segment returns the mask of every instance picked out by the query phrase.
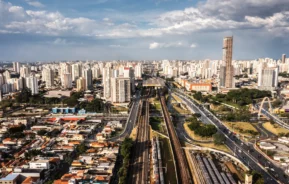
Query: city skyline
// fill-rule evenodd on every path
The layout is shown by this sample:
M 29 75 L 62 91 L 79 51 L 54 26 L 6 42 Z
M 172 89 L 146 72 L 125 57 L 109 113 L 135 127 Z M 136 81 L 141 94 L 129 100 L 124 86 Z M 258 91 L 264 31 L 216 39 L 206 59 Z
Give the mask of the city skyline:
M 1 60 L 34 61 L 91 59 L 104 60 L 142 60 L 179 59 L 183 60 L 200 59 L 217 59 L 221 60 L 222 38 L 228 36 L 234 36 L 234 54 L 233 59 L 254 59 L 268 57 L 281 59 L 282 55 L 289 52 L 289 44 L 286 40 L 288 21 L 289 2 L 283 0 L 277 1 L 269 0 L 262 2 L 247 0 L 241 3 L 235 0 L 224 3 L 215 0 L 199 1 L 154 1 L 150 0 L 140 2 L 113 0 L 84 1 L 82 2 L 72 1 L 68 4 L 63 2 L 49 1 L 50 2 L 40 1 L 0 0 L 1 21 L 0 30 L 0 50 Z

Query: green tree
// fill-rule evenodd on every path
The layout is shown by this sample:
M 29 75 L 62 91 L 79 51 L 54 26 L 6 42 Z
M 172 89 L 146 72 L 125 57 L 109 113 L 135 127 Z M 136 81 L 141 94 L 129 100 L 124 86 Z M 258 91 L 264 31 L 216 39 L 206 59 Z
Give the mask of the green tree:
M 226 139 L 224 135 L 218 132 L 219 133 L 214 134 L 213 136 L 214 144 L 216 145 L 220 145 L 224 143 Z
M 48 132 L 45 130 L 39 130 L 38 132 L 37 130 L 37 135 L 38 135 L 42 136 L 46 134 Z
M 275 99 L 277 100 L 273 101 L 272 105 L 274 108 L 279 107 L 282 103 L 283 102 L 279 99 Z

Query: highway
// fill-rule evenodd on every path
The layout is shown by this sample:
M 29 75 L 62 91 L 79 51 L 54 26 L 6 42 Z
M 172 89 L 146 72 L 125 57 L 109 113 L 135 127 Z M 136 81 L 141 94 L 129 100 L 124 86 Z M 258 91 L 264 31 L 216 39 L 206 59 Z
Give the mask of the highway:
M 192 179 L 190 174 L 189 167 L 187 162 L 186 157 L 180 143 L 176 133 L 175 128 L 173 124 L 165 102 L 165 97 L 161 94 L 160 90 L 159 93 L 158 93 L 161 104 L 165 122 L 166 124 L 170 140 L 173 151 L 176 163 L 176 167 L 178 176 L 178 182 L 184 184 L 190 184 L 192 183 Z
M 205 108 L 195 102 L 180 91 L 175 91 L 178 96 L 196 113 L 200 113 L 202 116 L 202 121 L 205 123 L 210 123 L 215 125 L 218 129 L 218 131 L 224 134 L 226 138 L 225 144 L 229 147 L 240 160 L 242 160 L 245 165 L 263 175 L 266 184 L 267 183 L 274 184 L 278 183 L 282 183 L 287 184 L 289 181 L 283 170 L 275 165 L 269 161 L 255 150 L 252 144 L 245 145 L 246 143 L 239 139 L 234 135 L 224 126 L 222 122 L 209 111 Z M 264 168 L 269 167 L 268 171 Z
M 261 113 L 267 117 L 267 118 L 272 119 L 278 124 L 282 127 L 288 129 L 289 129 L 289 125 L 281 120 L 277 117 L 266 110 L 267 109 L 262 108 Z M 259 110 L 260 106 L 256 104 L 255 103 L 254 108 L 255 108 Z
M 128 183 L 135 183 L 144 184 L 148 183 L 149 165 L 149 112 L 149 104 L 148 100 L 144 100 L 142 106 L 142 111 L 138 121 L 137 128 L 137 135 L 136 140 L 134 144 L 129 172 Z
M 137 116 L 139 108 L 141 103 L 140 98 L 140 94 L 138 91 L 136 98 L 135 98 L 132 106 L 131 107 L 128 119 L 127 120 L 125 127 L 122 133 L 121 134 L 111 138 L 107 139 L 107 141 L 118 141 L 123 139 L 127 136 L 130 135 L 134 127 L 137 120 Z

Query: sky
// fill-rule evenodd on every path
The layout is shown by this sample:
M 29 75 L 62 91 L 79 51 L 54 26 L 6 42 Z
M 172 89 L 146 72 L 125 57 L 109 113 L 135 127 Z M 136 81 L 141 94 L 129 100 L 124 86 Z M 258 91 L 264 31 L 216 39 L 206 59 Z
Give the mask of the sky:
M 278 59 L 284 54 L 289 54 L 289 0 L 152 0 L 0 0 L 0 61 L 40 61 L 63 60 L 150 60 L 171 59 L 189 60 L 204 59 L 222 59 L 222 43 L 223 37 L 234 36 L 233 59 L 255 59 L 267 57 Z

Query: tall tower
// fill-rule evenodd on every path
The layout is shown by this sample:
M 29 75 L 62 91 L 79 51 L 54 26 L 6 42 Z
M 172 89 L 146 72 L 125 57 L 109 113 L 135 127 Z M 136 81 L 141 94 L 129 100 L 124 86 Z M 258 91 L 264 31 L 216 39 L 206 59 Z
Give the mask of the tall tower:
M 232 88 L 233 86 L 233 68 L 232 63 L 233 45 L 233 37 L 225 37 L 223 41 L 223 60 L 225 63 L 226 70 L 225 87 L 228 88 Z
M 48 88 L 52 88 L 50 87 L 54 86 L 54 72 L 51 68 L 47 67 L 44 67 L 42 71 L 42 80 L 45 81 L 47 89 Z
M 21 72 L 20 71 L 20 63 L 18 62 L 13 62 L 13 70 L 17 73 Z
M 286 60 L 286 55 L 284 53 L 282 56 L 282 63 L 284 64 Z
M 83 75 L 85 79 L 85 85 L 86 89 L 91 89 L 92 87 L 92 70 L 90 68 L 86 68 L 85 70 L 84 68 Z

